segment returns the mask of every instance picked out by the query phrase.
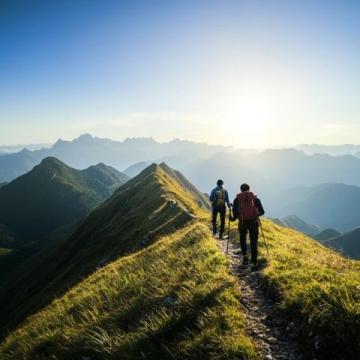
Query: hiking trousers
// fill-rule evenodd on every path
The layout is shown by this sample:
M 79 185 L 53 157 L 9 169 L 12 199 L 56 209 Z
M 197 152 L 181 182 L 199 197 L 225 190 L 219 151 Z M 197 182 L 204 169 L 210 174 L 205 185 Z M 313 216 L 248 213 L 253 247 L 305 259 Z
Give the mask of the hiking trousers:
M 251 262 L 255 264 L 257 263 L 258 247 L 259 225 L 258 220 L 244 220 L 239 222 L 240 244 L 243 256 L 247 254 L 247 248 L 246 237 L 249 232 L 250 243 L 251 255 Z
M 213 230 L 213 234 L 216 234 L 217 230 L 217 218 L 219 213 L 220 215 L 220 230 L 219 235 L 222 236 L 224 232 L 225 226 L 226 207 L 220 208 L 213 207 L 212 212 L 212 220 Z

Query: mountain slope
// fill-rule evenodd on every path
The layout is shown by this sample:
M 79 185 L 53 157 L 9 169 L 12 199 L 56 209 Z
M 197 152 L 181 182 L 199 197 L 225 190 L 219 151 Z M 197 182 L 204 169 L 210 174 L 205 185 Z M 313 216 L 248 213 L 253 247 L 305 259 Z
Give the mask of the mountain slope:
M 6 289 L 0 289 L 0 302 L 7 305 L 0 309 L 0 323 L 16 323 L 29 313 L 49 302 L 55 294 L 60 293 L 93 271 L 118 257 L 134 251 L 151 244 L 161 235 L 170 233 L 196 219 L 200 219 L 206 216 L 209 209 L 207 198 L 199 192 L 179 173 L 171 169 L 164 164 L 158 165 L 153 164 L 136 177 L 130 180 L 117 190 L 110 199 L 96 209 L 78 226 L 76 230 L 55 249 L 32 260 L 31 263 L 19 270 L 19 274 Z
M 90 210 L 106 199 L 121 185 L 127 180 L 127 176 L 118 172 L 114 169 L 101 164 L 94 166 L 82 171 L 72 169 L 60 161 L 54 158 L 46 158 L 30 172 L 16 179 L 0 189 L 0 223 L 6 226 L 20 242 L 37 241 L 50 234 L 57 229 L 71 225 L 87 214 Z
M 0 347 L 0 359 L 81 359 L 85 358 L 102 359 L 258 359 L 253 345 L 245 331 L 245 323 L 236 283 L 233 277 L 229 276 L 225 258 L 219 251 L 214 241 L 205 226 L 197 222 L 169 236 L 162 237 L 157 243 L 131 256 L 121 258 L 100 270 L 72 289 L 41 312 L 29 318 L 23 326 L 8 337 Z
M 282 219 L 283 224 L 286 226 L 299 231 L 307 235 L 312 236 L 313 236 L 322 231 L 322 228 L 318 226 L 310 224 L 301 219 L 297 216 L 293 215 L 289 215 Z
M 47 358 L 66 359 L 89 357 L 93 359 L 137 359 L 141 356 L 150 359 L 200 359 L 204 358 L 227 359 L 259 359 L 250 340 L 246 335 L 247 329 L 243 321 L 243 310 L 239 300 L 241 293 L 233 278 L 228 276 L 228 268 L 213 239 L 203 224 L 194 221 L 170 236 L 166 235 L 150 246 L 132 255 L 120 259 L 99 270 L 40 312 L 30 318 L 17 330 L 7 337 L 0 347 L 0 358 L 43 359 Z M 265 220 L 263 226 L 271 257 L 266 263 L 266 252 L 260 239 L 261 262 L 265 264 L 259 275 L 267 289 L 266 296 L 277 298 L 279 309 L 287 314 L 289 327 L 295 330 L 302 343 L 303 354 L 306 359 L 357 360 L 360 347 L 358 336 L 360 329 L 360 263 L 348 260 L 298 232 L 275 225 Z M 232 227 L 232 236 L 238 237 L 235 223 Z M 272 322 L 279 320 L 270 313 L 267 318 Z
M 136 176 L 148 166 L 150 165 L 150 164 L 144 161 L 142 161 L 134 164 L 125 169 L 123 172 L 124 173 L 131 178 L 135 176 Z
M 360 344 L 359 340 L 360 328 L 360 262 L 344 258 L 335 252 L 323 246 L 316 241 L 298 232 L 264 221 L 263 226 L 271 258 L 261 274 L 265 285 L 269 291 L 280 302 L 279 307 L 285 311 L 289 317 L 289 325 L 296 329 L 299 337 L 302 341 L 305 358 L 313 359 L 356 360 L 360 352 Z M 266 251 L 262 250 L 262 254 L 266 257 Z M 265 242 L 261 238 L 260 243 Z
M 318 227 L 318 226 L 306 223 L 306 222 L 295 215 L 289 215 L 282 219 L 278 218 L 271 219 L 272 222 L 280 226 L 287 227 L 296 230 L 305 234 L 309 236 L 313 237 L 320 232 L 322 232 L 322 228 Z
M 13 249 L 16 245 L 15 239 L 13 237 L 10 233 L 6 226 L 0 224 L 0 242 L 1 246 L 0 247 L 5 248 Z
M 351 229 L 360 225 L 360 187 L 333 183 L 328 183 L 310 187 L 303 187 L 295 188 L 285 191 L 278 198 L 277 202 L 272 211 L 278 218 L 290 214 L 295 214 L 307 222 L 311 223 L 315 223 L 324 228 L 333 228 L 337 230 L 345 231 Z
M 333 237 L 323 242 L 323 244 L 341 252 L 346 256 L 356 259 L 360 259 L 360 227 L 351 231 Z
M 32 169 L 36 165 L 40 162 L 42 158 L 37 155 L 39 153 L 24 149 L 16 153 L 10 154 L 4 154 L 0 159 L 0 182 L 4 181 L 9 182 L 17 177 L 26 173 Z M 42 157 L 45 158 L 46 156 Z
M 321 242 L 323 242 L 327 240 L 331 239 L 340 235 L 341 235 L 341 233 L 333 229 L 326 229 L 322 231 L 315 236 L 314 235 L 314 239 L 318 240 Z
M 185 359 L 189 358 L 240 359 L 259 359 L 246 333 L 254 332 L 252 328 L 246 328 L 240 299 L 242 290 L 228 273 L 229 269 L 205 223 L 208 219 L 208 206 L 205 198 L 179 173 L 162 164 L 151 166 L 124 185 L 107 201 L 93 212 L 64 243 L 35 268 L 27 270 L 32 275 L 23 277 L 9 289 L 1 294 L 0 324 L 14 325 L 26 315 L 42 308 L 7 337 L 0 346 L 0 358 L 45 359 L 49 358 L 66 359 L 89 357 L 93 359 Z M 263 226 L 270 257 L 264 247 L 264 238 L 260 238 L 260 283 L 251 281 L 258 292 L 260 284 L 267 289 L 266 296 L 275 300 L 280 311 L 286 313 L 288 326 L 295 329 L 302 344 L 305 357 L 311 359 L 357 360 L 360 349 L 358 338 L 360 330 L 360 263 L 347 259 L 300 233 L 264 220 Z M 232 223 L 231 237 L 238 239 L 237 224 Z M 53 299 L 53 295 L 59 295 L 69 287 L 73 287 L 60 298 Z M 266 320 L 275 323 L 274 314 L 269 312 Z M 101 268 L 94 271 L 97 263 Z

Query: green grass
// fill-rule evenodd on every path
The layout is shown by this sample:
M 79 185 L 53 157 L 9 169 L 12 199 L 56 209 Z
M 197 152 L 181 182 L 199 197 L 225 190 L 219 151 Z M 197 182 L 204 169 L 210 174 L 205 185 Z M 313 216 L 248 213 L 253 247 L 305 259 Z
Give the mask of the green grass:
M 79 359 L 83 356 L 95 359 L 258 359 L 253 344 L 246 334 L 243 314 L 236 281 L 229 273 L 227 260 L 220 252 L 205 225 L 196 222 L 171 235 L 164 236 L 153 245 L 133 255 L 122 258 L 99 270 L 36 315 L 29 317 L 25 324 L 7 338 L 0 347 L 0 359 Z
M 116 189 L 126 181 L 127 177 L 114 169 L 103 164 L 99 164 L 84 170 L 77 170 L 69 167 L 55 158 L 50 157 L 43 160 L 40 165 L 36 166 L 29 172 L 17 178 L 6 186 L 0 189 L 0 223 L 5 225 L 18 241 L 20 245 L 25 245 L 32 241 L 47 240 L 55 229 L 70 226 L 85 216 L 94 208 L 110 197 Z
M 96 269 L 122 256 L 130 254 L 154 243 L 163 235 L 170 234 L 192 222 L 194 218 L 201 219 L 207 215 L 207 205 L 205 196 L 196 190 L 192 190 L 186 179 L 177 180 L 178 175 L 165 165 L 157 165 L 153 164 L 136 177 L 130 180 L 116 191 L 111 198 L 92 212 L 75 230 L 69 237 L 64 239 L 59 246 L 49 250 L 49 253 L 41 253 L 36 259 L 32 258 L 17 270 L 18 274 L 7 286 L 0 287 L 0 303 L 4 304 L 0 309 L 0 335 L 2 336 L 24 319 L 27 315 L 39 310 L 48 304 L 52 299 L 67 290 L 85 277 L 93 273 Z M 201 203 L 203 208 L 198 207 Z
M 295 322 L 302 335 L 302 339 L 305 345 L 304 350 L 311 354 L 317 346 L 316 359 L 358 359 L 360 351 L 360 262 L 347 259 L 298 232 L 278 226 L 268 221 L 264 221 L 263 224 L 266 238 L 268 242 L 271 257 L 270 261 L 262 273 L 264 280 L 272 294 L 280 300 L 281 306 Z M 266 257 L 266 250 L 262 247 L 262 256 Z
M 20 327 L 8 335 L 0 346 L 0 359 L 80 359 L 88 356 L 92 359 L 257 359 L 255 345 L 247 335 L 237 282 L 229 273 L 228 263 L 204 224 L 208 216 L 206 199 L 181 176 L 165 166 L 152 165 L 140 175 L 126 183 L 112 197 L 90 215 L 53 255 L 33 267 L 1 298 L 4 323 L 15 319 L 14 325 L 28 314 L 40 309 L 35 315 L 28 317 Z M 360 351 L 360 263 L 343 257 L 302 234 L 264 220 L 263 224 L 271 257 L 260 272 L 269 295 L 276 298 L 280 306 L 299 331 L 306 358 L 343 360 L 356 359 Z M 95 272 L 96 267 L 103 258 L 111 263 Z M 54 294 L 61 294 L 68 287 L 72 288 L 58 299 L 50 302 Z M 260 255 L 261 260 L 267 257 L 261 238 Z M 232 224 L 232 236 L 237 236 L 236 225 Z

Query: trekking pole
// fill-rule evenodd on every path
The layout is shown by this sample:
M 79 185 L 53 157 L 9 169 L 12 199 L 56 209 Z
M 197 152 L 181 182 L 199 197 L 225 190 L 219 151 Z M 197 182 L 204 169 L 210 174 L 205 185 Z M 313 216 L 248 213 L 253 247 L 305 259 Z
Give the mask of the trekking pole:
M 228 227 L 228 233 L 226 247 L 226 254 L 228 254 L 228 246 L 230 234 L 230 229 L 231 213 L 231 205 L 230 203 L 229 212 Z
M 264 233 L 261 220 L 260 219 L 259 217 L 259 222 L 262 236 L 264 240 L 264 242 L 266 249 L 269 260 L 270 260 L 270 254 L 268 248 L 268 247 L 265 236 L 264 237 Z

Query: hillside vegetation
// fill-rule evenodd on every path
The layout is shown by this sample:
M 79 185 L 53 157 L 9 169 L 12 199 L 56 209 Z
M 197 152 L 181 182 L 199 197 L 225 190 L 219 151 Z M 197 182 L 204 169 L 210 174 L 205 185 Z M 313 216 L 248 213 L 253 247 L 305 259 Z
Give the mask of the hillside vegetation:
M 18 272 L 27 271 L 20 268 L 27 262 L 35 262 L 31 257 L 46 248 L 53 248 L 76 223 L 85 216 L 95 207 L 111 196 L 114 191 L 127 180 L 127 176 L 110 167 L 103 164 L 92 166 L 84 170 L 77 170 L 69 167 L 55 158 L 46 158 L 41 163 L 28 173 L 16 179 L 10 183 L 0 188 L 0 247 L 10 249 L 0 260 L 0 288 L 3 288 L 6 283 L 11 282 Z
M 45 236 L 48 236 L 57 229 L 73 224 L 87 214 L 93 208 L 112 195 L 115 190 L 127 180 L 127 176 L 108 166 L 100 164 L 81 171 L 73 169 L 54 158 L 46 158 L 41 163 L 28 173 L 16 179 L 0 189 L 0 223 L 6 226 L 14 235 L 20 244 L 30 241 L 38 241 Z
M 92 212 L 75 230 L 69 237 L 64 239 L 59 246 L 44 254 L 40 255 L 19 269 L 17 277 L 7 286 L 0 289 L 0 301 L 3 305 L 0 309 L 0 324 L 6 328 L 15 325 L 29 314 L 47 304 L 56 295 L 61 293 L 92 272 L 119 257 L 133 252 L 153 243 L 162 235 L 171 233 L 191 222 L 195 219 L 201 219 L 207 216 L 209 204 L 205 196 L 201 193 L 179 173 L 171 169 L 164 164 L 158 165 L 153 164 L 136 177 L 127 182 L 115 192 L 111 198 Z
M 57 249 L 41 258 L 8 288 L 0 290 L 0 322 L 8 334 L 0 346 L 0 359 L 92 359 L 259 359 L 256 349 L 256 343 L 249 338 L 250 329 L 245 326 L 244 310 L 241 304 L 241 290 L 235 278 L 229 274 L 228 262 L 217 246 L 207 227 L 209 212 L 207 199 L 184 177 L 164 164 L 158 165 L 153 164 L 122 186 L 104 204 L 93 211 Z M 294 230 L 263 220 L 263 226 L 271 257 L 265 251 L 263 238 L 260 239 L 260 277 L 269 297 L 275 299 L 289 321 L 289 327 L 297 329 L 306 359 L 357 360 L 360 352 L 360 263 L 343 257 L 312 239 Z M 231 237 L 237 241 L 239 235 L 233 222 Z M 15 325 L 17 330 L 8 332 Z
M 315 241 L 296 231 L 278 226 L 268 221 L 264 221 L 265 236 L 269 246 L 271 260 L 263 270 L 262 274 L 265 282 L 270 292 L 281 301 L 281 306 L 287 313 L 301 333 L 305 352 L 319 359 L 358 359 L 360 351 L 360 262 L 346 259 Z M 266 252 L 262 251 L 264 257 Z
M 220 252 L 205 226 L 197 222 L 171 235 L 163 237 L 153 245 L 135 254 L 118 260 L 98 271 L 39 313 L 29 318 L 21 328 L 10 335 L 0 347 L 0 359 L 78 359 L 82 357 L 88 357 L 92 359 L 221 359 L 257 359 L 254 346 L 245 333 L 245 325 L 236 282 L 229 274 L 226 259 Z

